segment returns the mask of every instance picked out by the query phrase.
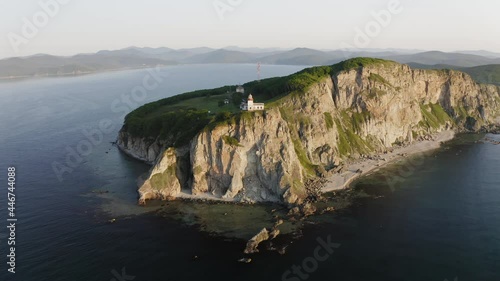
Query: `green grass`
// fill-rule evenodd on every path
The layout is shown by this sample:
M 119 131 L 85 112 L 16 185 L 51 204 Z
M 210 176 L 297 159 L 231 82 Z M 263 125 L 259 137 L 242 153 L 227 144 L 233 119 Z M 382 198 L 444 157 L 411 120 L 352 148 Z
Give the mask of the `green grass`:
M 130 113 L 127 117 L 131 116 L 136 117 L 147 117 L 154 113 L 162 114 L 162 111 L 158 112 L 161 107 L 177 105 L 184 101 L 191 100 L 196 98 L 214 96 L 219 96 L 227 93 L 231 88 L 229 85 L 224 87 L 207 90 L 201 90 L 182 94 L 167 98 L 154 102 L 142 106 L 135 110 Z M 177 110 L 180 107 L 173 107 L 173 110 Z M 199 109 L 204 109 L 202 108 L 196 108 Z M 166 110 L 167 112 L 170 110 Z
M 194 166 L 193 173 L 194 171 L 194 175 L 197 175 L 203 172 L 203 170 L 201 166 L 199 165 L 198 164 L 195 168 Z
M 354 131 L 359 132 L 361 131 L 361 125 L 365 123 L 371 119 L 371 115 L 370 112 L 366 111 L 360 112 L 362 113 L 354 112 L 352 114 L 352 123 Z
M 307 195 L 306 191 L 303 184 L 300 179 L 301 178 L 300 174 L 294 174 L 290 175 L 288 174 L 284 174 L 282 178 L 280 184 L 282 186 L 289 186 L 292 191 L 292 193 L 298 196 L 298 197 L 305 198 Z
M 339 137 L 338 142 L 338 146 L 339 154 L 343 156 L 348 156 L 354 153 L 364 154 L 368 154 L 374 150 L 374 148 L 370 140 L 365 141 L 356 133 L 360 131 L 361 124 L 365 122 L 370 118 L 370 114 L 366 112 L 358 113 L 352 113 L 351 117 L 347 111 L 342 111 L 340 114 L 340 118 L 335 118 L 335 124 L 336 124 Z
M 181 109 L 173 111 L 166 112 L 161 115 L 143 118 L 132 115 L 129 115 L 126 121 L 124 128 L 126 131 L 135 136 L 155 138 L 159 137 L 161 140 L 166 140 L 169 146 L 179 147 L 189 142 L 192 138 L 212 121 L 213 117 L 207 112 L 209 111 L 192 109 L 186 110 Z
M 425 127 L 429 129 L 431 128 L 435 129 L 439 128 L 441 124 L 436 120 L 438 119 L 434 117 L 430 111 L 429 112 L 428 106 L 424 105 L 420 105 L 422 115 L 423 119 L 421 122 L 421 126 Z
M 124 129 L 132 135 L 142 137 L 159 138 L 166 141 L 167 146 L 173 146 L 177 147 L 185 145 L 199 132 L 205 128 L 212 129 L 221 124 L 234 123 L 254 117 L 256 113 L 239 112 L 239 103 L 248 93 L 252 93 L 257 102 L 265 102 L 268 109 L 282 106 L 284 99 L 299 95 L 305 92 L 313 85 L 338 72 L 376 64 L 381 65 L 389 65 L 394 63 L 380 59 L 358 58 L 345 61 L 335 65 L 308 68 L 288 76 L 265 79 L 244 84 L 245 89 L 247 94 L 243 95 L 231 92 L 237 86 L 226 86 L 214 89 L 202 90 L 186 93 L 147 104 L 128 114 L 125 119 Z M 303 116 L 297 120 L 304 125 L 310 125 L 310 118 Z M 333 119 L 325 116 L 328 128 L 333 128 Z M 229 98 L 230 104 L 221 106 L 220 102 Z M 382 78 L 373 76 L 378 81 L 386 81 Z
M 292 107 L 284 106 L 279 108 L 282 118 L 290 124 L 294 124 L 292 123 L 294 120 L 294 115 Z
M 377 65 L 388 66 L 393 65 L 398 63 L 392 61 L 380 59 L 372 58 L 361 57 L 359 58 L 355 58 L 344 61 L 332 66 L 332 71 L 334 74 L 343 71 L 347 71 L 353 69 L 357 69 L 361 67 L 365 67 L 375 65 Z
M 290 128 L 290 133 L 296 154 L 302 166 L 309 175 L 316 176 L 316 170 L 317 166 L 312 163 L 307 155 L 307 153 L 303 147 L 298 134 L 297 130 L 295 130 L 296 126 L 300 124 L 300 119 L 301 119 L 300 115 L 294 114 L 293 109 L 289 107 L 281 107 L 280 112 L 283 119 L 289 124 Z
M 425 105 L 420 105 L 422 115 L 423 119 L 420 123 L 421 126 L 430 129 L 437 129 L 445 125 L 447 121 L 453 122 L 451 118 L 442 107 L 439 103 L 433 104 L 432 103 Z
M 312 125 L 312 121 L 310 117 L 302 113 L 298 113 L 300 114 L 297 114 L 297 120 L 298 120 L 300 125 L 303 126 L 308 126 Z
M 223 140 L 225 144 L 235 147 L 240 147 L 242 146 L 239 141 L 235 138 L 230 136 L 223 136 Z
M 384 78 L 378 74 L 374 73 L 370 73 L 369 80 L 373 82 L 379 83 L 390 87 L 393 88 L 392 84 L 391 84 Z
M 454 108 L 454 114 L 458 123 L 462 123 L 467 127 L 472 126 L 474 125 L 479 127 L 483 125 L 485 123 L 481 116 L 474 111 L 472 114 L 469 114 L 467 108 L 461 105 Z
M 316 175 L 316 171 L 317 165 L 312 164 L 309 159 L 305 150 L 302 145 L 298 136 L 296 137 L 292 137 L 293 146 L 299 161 L 308 174 L 314 176 Z
M 412 130 L 412 135 L 413 139 L 417 139 L 419 135 L 417 131 Z
M 292 181 L 292 185 L 291 187 L 293 191 L 293 193 L 299 197 L 303 198 L 307 196 L 307 193 L 304 187 L 304 184 L 299 180 L 295 179 Z
M 452 121 L 449 115 L 439 103 L 433 104 L 429 104 L 429 105 L 431 109 L 431 113 L 437 118 L 438 122 L 439 122 L 442 124 L 448 121 Z
M 176 174 L 176 166 L 175 164 L 170 166 L 163 173 L 155 174 L 155 175 L 151 177 L 150 183 L 152 188 L 156 190 L 160 190 L 173 185 L 175 184 L 175 181 L 178 181 Z
M 325 78 L 333 75 L 332 67 L 328 66 L 318 67 L 308 68 L 301 71 L 295 74 L 290 76 L 287 82 L 287 87 L 289 91 L 305 92 L 309 87 L 313 85 L 318 83 Z
M 387 92 L 376 88 L 372 88 L 368 93 L 367 97 L 370 99 L 374 99 L 378 97 L 381 97 L 387 94 Z
M 369 80 L 370 81 L 374 83 L 378 83 L 390 88 L 394 88 L 395 87 L 391 84 L 384 78 L 378 74 L 374 73 L 370 73 Z M 383 90 L 381 90 L 377 88 L 371 88 L 367 96 L 370 99 L 374 99 L 378 97 L 380 97 L 387 94 L 387 92 Z M 400 87 L 399 90 L 401 89 Z
M 325 121 L 327 128 L 328 129 L 332 129 L 334 125 L 334 123 L 332 115 L 328 112 L 324 112 Z
M 339 154 L 345 156 L 349 155 L 352 152 L 351 147 L 348 136 L 347 135 L 343 127 L 338 119 L 335 122 L 337 127 L 338 135 L 339 135 L 338 146 Z
M 265 101 L 273 99 L 273 98 L 285 96 L 291 93 L 303 93 L 308 90 L 310 86 L 314 85 L 326 78 L 343 71 L 347 71 L 352 69 L 374 65 L 380 65 L 387 66 L 395 64 L 394 62 L 381 59 L 365 58 L 355 58 L 353 59 L 347 60 L 331 66 L 324 66 L 308 68 L 286 77 L 267 79 L 260 82 L 262 83 L 253 82 L 245 84 L 245 88 L 248 88 L 255 96 L 260 98 Z M 388 82 L 383 77 L 381 81 Z
M 303 93 L 311 86 L 319 82 L 323 79 L 342 71 L 347 71 L 349 70 L 372 65 L 381 65 L 386 66 L 394 64 L 394 62 L 380 59 L 366 58 L 355 58 L 353 59 L 347 60 L 331 66 L 314 67 L 305 69 L 295 74 L 288 76 L 285 86 L 285 91 Z M 373 76 L 379 79 L 379 81 L 383 81 L 389 85 L 391 85 L 386 80 L 379 76 Z
M 462 106 L 461 105 L 459 106 L 454 108 L 456 114 L 459 120 L 465 120 L 468 116 L 467 110 Z
M 231 95 L 225 94 L 221 94 L 223 95 L 207 96 L 194 98 L 187 100 L 183 100 L 175 104 L 171 105 L 162 106 L 155 111 L 150 114 L 152 117 L 160 115 L 164 113 L 179 109 L 188 109 L 190 108 L 206 110 L 210 112 L 215 114 L 223 111 L 238 112 L 240 107 L 235 105 L 231 102 L 222 106 L 219 105 L 219 102 L 222 102 L 226 99 L 232 100 Z

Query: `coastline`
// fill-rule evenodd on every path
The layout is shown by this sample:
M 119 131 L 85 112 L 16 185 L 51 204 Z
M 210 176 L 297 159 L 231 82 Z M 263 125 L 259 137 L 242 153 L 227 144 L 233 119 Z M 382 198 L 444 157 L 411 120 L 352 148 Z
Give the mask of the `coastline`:
M 32 79 L 53 78 L 76 77 L 97 74 L 109 73 L 125 71 L 134 70 L 140 70 L 153 69 L 156 67 L 163 67 L 177 65 L 179 64 L 167 64 L 169 65 L 145 66 L 131 67 L 117 68 L 107 69 L 92 71 L 84 71 L 77 73 L 64 73 L 58 74 L 36 75 L 29 75 L 7 76 L 0 76 L 0 81 L 10 81 L 19 80 Z
M 321 193 L 327 193 L 347 189 L 357 179 L 374 172 L 387 165 L 415 154 L 431 151 L 440 148 L 442 143 L 452 140 L 456 135 L 455 131 L 451 130 L 446 130 L 432 135 L 430 140 L 417 141 L 407 146 L 395 148 L 386 153 L 380 153 L 368 158 L 353 160 L 344 165 L 341 172 L 328 177 L 326 182 L 321 189 Z M 218 197 L 209 193 L 205 193 L 194 195 L 184 189 L 178 194 L 170 199 L 177 200 L 202 201 L 226 203 L 243 203 L 237 200 Z M 133 158 L 147 164 L 152 165 L 153 163 L 149 162 L 128 150 L 123 147 L 117 141 L 116 145 L 120 151 Z M 280 203 L 278 199 L 274 203 Z
M 149 161 L 146 159 L 134 153 L 133 152 L 133 151 L 127 149 L 123 146 L 121 144 L 119 139 L 113 143 L 114 146 L 115 144 L 119 151 L 120 151 L 129 157 L 130 157 L 136 160 L 153 167 L 154 165 L 154 161 Z
M 378 154 L 379 157 L 375 157 L 372 159 L 364 159 L 345 165 L 342 173 L 338 173 L 328 178 L 326 183 L 322 189 L 322 193 L 326 193 L 341 190 L 348 188 L 353 181 L 363 176 L 365 176 L 387 165 L 396 161 L 415 154 L 429 151 L 440 148 L 442 142 L 451 141 L 455 136 L 455 132 L 452 130 L 447 130 L 433 135 L 432 140 L 426 140 L 413 143 L 405 147 L 394 148 L 391 152 Z

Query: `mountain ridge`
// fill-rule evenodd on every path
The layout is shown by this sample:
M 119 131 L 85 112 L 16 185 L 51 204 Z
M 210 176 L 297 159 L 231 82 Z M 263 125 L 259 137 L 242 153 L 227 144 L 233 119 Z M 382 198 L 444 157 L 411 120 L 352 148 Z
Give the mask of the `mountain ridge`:
M 480 56 L 476 54 L 458 53 L 449 53 L 434 51 L 411 53 L 391 49 L 341 50 L 326 51 L 307 48 L 297 48 L 289 50 L 283 50 L 272 48 L 261 49 L 257 48 L 241 48 L 233 46 L 223 49 L 214 49 L 206 47 L 195 48 L 175 49 L 164 47 L 155 48 L 131 46 L 120 50 L 102 50 L 96 53 L 79 54 L 72 56 L 56 56 L 44 54 L 39 54 L 26 57 L 8 58 L 0 60 L 0 79 L 10 78 L 73 75 L 103 71 L 135 68 L 154 67 L 158 65 L 190 64 L 231 63 L 255 63 L 285 65 L 331 65 L 353 57 L 373 57 L 392 60 L 402 63 L 419 64 L 427 66 L 432 65 L 446 66 L 452 69 L 461 70 L 465 67 L 475 67 L 485 65 L 500 64 L 500 58 Z M 474 71 L 475 76 L 485 75 Z M 13 64 L 12 61 L 18 61 L 18 65 Z M 485 53 L 490 55 L 495 53 Z

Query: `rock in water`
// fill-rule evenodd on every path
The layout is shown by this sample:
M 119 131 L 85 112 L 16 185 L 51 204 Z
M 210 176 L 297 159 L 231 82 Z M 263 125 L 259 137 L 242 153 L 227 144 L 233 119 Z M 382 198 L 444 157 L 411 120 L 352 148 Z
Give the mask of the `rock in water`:
M 291 209 L 290 210 L 287 215 L 290 216 L 296 216 L 300 215 L 300 211 L 299 207 L 294 207 Z
M 274 228 L 276 228 L 284 223 L 285 222 L 281 219 L 280 219 L 277 221 L 276 222 L 274 225 Z
M 306 203 L 302 208 L 302 212 L 304 216 L 308 216 L 313 215 L 316 211 L 317 210 L 315 206 L 310 203 Z
M 280 233 L 281 232 L 277 229 L 274 229 L 274 231 L 273 229 L 269 235 L 271 240 L 276 238 Z
M 238 260 L 238 262 L 245 263 L 251 263 L 252 261 L 252 259 L 250 258 L 242 258 Z
M 257 248 L 260 243 L 269 239 L 269 233 L 267 229 L 265 228 L 260 231 L 260 232 L 247 242 L 246 248 L 245 248 L 244 252 L 245 254 L 249 254 L 259 252 Z

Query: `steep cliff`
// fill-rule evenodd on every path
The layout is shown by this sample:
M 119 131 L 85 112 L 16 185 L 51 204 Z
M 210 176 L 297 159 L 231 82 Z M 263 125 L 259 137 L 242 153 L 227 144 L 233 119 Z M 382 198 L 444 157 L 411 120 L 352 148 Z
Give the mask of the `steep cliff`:
M 305 182 L 309 179 L 326 175 L 346 159 L 383 151 L 396 144 L 411 143 L 426 135 L 451 128 L 457 131 L 477 131 L 490 125 L 500 123 L 500 102 L 499 87 L 477 84 L 466 74 L 454 71 L 416 70 L 394 62 L 363 58 L 350 60 L 330 67 L 312 68 L 279 80 L 269 87 L 269 91 L 283 91 L 280 96 L 267 103 L 265 111 L 237 113 L 209 121 L 188 141 L 181 145 L 178 141 L 159 142 L 160 136 L 147 137 L 134 135 L 126 124 L 120 135 L 119 145 L 130 154 L 147 161 L 158 158 L 149 176 L 140 186 L 141 203 L 153 198 L 174 198 L 183 192 L 198 196 L 210 195 L 221 199 L 239 201 L 281 201 L 291 204 L 300 204 L 307 196 Z M 266 90 L 265 86 L 260 95 L 265 98 Z M 159 158 L 160 151 L 168 147 Z
M 132 157 L 147 163 L 150 164 L 154 164 L 156 159 L 162 150 L 165 145 L 165 143 L 155 138 L 135 136 L 125 130 L 121 130 L 118 137 L 117 144 L 120 149 L 125 153 Z

